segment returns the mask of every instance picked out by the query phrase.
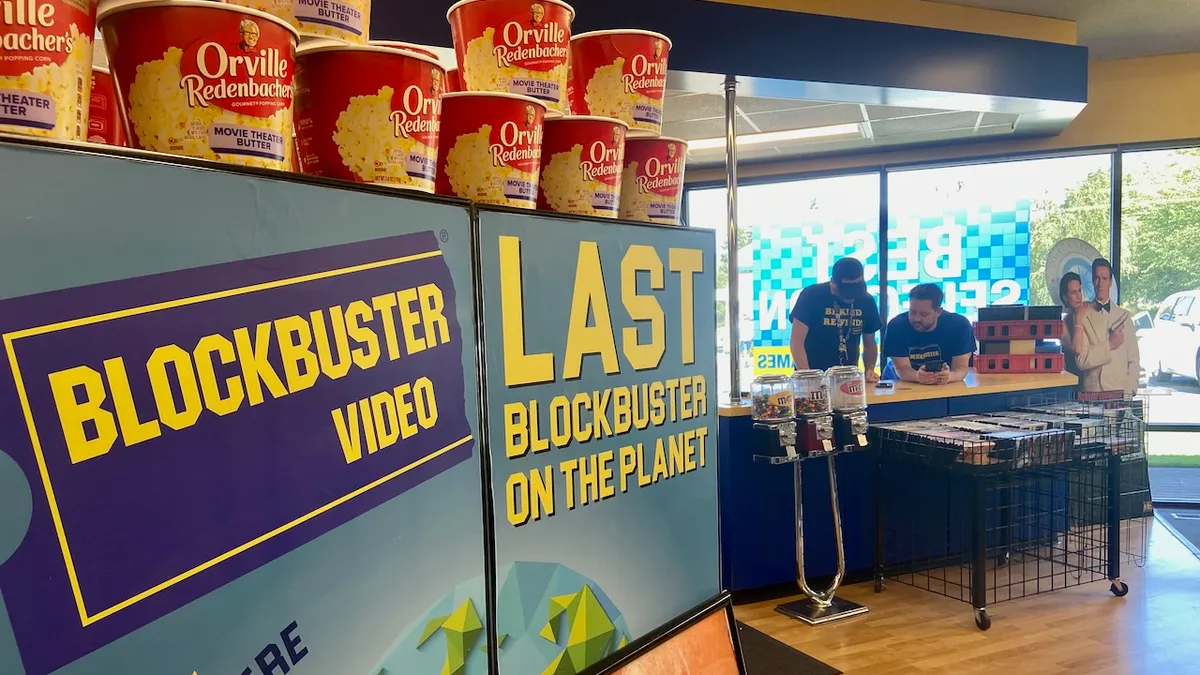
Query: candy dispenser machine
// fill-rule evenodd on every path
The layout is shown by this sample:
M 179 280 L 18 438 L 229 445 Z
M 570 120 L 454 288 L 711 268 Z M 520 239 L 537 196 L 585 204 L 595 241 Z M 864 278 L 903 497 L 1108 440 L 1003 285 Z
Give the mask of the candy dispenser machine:
M 798 370 L 791 377 L 795 415 L 798 452 L 804 456 L 827 454 L 834 450 L 834 432 L 832 412 L 824 373 L 819 370 Z
M 784 458 L 761 458 L 776 464 L 791 463 L 794 481 L 794 506 L 796 541 L 795 555 L 798 586 L 807 597 L 802 600 L 781 605 L 776 608 L 778 612 L 811 625 L 817 625 L 868 612 L 864 606 L 836 597 L 836 592 L 845 574 L 845 561 L 834 455 L 841 447 L 835 443 L 834 421 L 828 382 L 825 372 L 817 370 L 799 370 L 790 377 L 794 413 L 793 436 L 794 450 Z M 814 589 L 806 577 L 805 564 L 803 465 L 807 461 L 826 462 L 837 557 L 837 571 L 831 584 L 824 590 Z
M 833 416 L 834 435 L 836 448 L 849 450 L 864 449 L 868 446 L 867 432 L 868 427 L 865 377 L 863 371 L 853 366 L 839 366 L 827 370 L 827 378 Z
M 769 375 L 756 378 L 751 385 L 751 410 L 754 423 L 752 435 L 755 457 L 774 457 L 795 458 L 797 454 L 797 429 L 794 417 L 794 409 L 792 384 L 789 378 L 779 375 Z

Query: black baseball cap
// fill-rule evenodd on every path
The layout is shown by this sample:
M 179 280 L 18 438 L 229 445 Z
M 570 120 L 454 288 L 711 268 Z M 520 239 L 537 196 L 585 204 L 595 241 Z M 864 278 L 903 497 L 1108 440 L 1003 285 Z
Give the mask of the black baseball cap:
M 841 283 L 845 281 L 862 280 L 864 277 L 864 267 L 861 261 L 857 259 L 849 257 L 845 257 L 840 259 L 834 264 L 831 277 L 835 283 Z

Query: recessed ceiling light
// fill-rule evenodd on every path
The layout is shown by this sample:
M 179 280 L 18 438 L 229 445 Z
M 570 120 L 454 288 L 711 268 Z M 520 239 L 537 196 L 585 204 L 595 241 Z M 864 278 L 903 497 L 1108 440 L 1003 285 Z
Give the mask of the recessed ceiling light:
M 861 125 L 857 123 L 842 124 L 771 132 L 738 135 L 737 140 L 738 146 L 769 144 L 806 140 L 823 139 L 840 136 L 847 136 L 862 137 Z M 726 139 L 722 138 L 701 139 L 687 142 L 689 151 L 711 150 L 724 148 Z

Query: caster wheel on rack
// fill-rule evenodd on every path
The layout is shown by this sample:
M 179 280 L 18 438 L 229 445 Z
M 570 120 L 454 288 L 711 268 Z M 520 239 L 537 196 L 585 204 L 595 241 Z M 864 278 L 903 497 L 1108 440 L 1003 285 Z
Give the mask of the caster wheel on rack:
M 975 622 L 978 628 L 982 631 L 986 631 L 990 629 L 991 625 L 991 620 L 985 609 L 980 609 L 975 611 Z
M 1110 587 L 1110 592 L 1117 597 L 1123 597 L 1127 595 L 1129 591 L 1129 587 L 1124 581 L 1113 581 Z
M 885 583 L 882 577 L 877 577 L 874 582 L 874 589 L 876 593 L 883 593 L 886 589 Z

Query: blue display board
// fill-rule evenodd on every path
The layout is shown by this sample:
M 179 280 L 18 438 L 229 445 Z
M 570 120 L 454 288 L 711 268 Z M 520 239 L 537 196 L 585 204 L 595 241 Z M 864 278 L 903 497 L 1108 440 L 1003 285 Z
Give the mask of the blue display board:
M 978 308 L 993 304 L 1021 304 L 1029 301 L 1030 255 L 1030 201 L 1024 199 L 1008 205 L 986 205 L 976 209 L 893 218 L 888 230 L 888 283 L 892 315 L 907 309 L 907 292 L 919 283 L 937 283 L 946 294 L 945 309 L 976 319 Z M 754 374 L 790 374 L 793 370 L 789 349 L 790 329 L 789 313 L 803 287 L 828 281 L 833 262 L 846 255 L 863 260 L 867 285 L 878 303 L 880 288 L 878 222 L 846 222 L 818 211 L 803 215 L 802 222 L 785 225 L 772 224 L 752 229 L 753 337 Z
M 715 241 L 713 232 L 481 211 L 479 220 L 488 451 L 494 497 L 500 674 L 576 673 L 719 593 L 717 521 L 715 322 Z
M 466 207 L 115 158 L 0 145 L 0 163 L 11 168 L 0 190 L 5 207 L 0 265 L 0 672 L 6 675 L 345 673 L 486 673 L 484 550 L 469 211 Z

